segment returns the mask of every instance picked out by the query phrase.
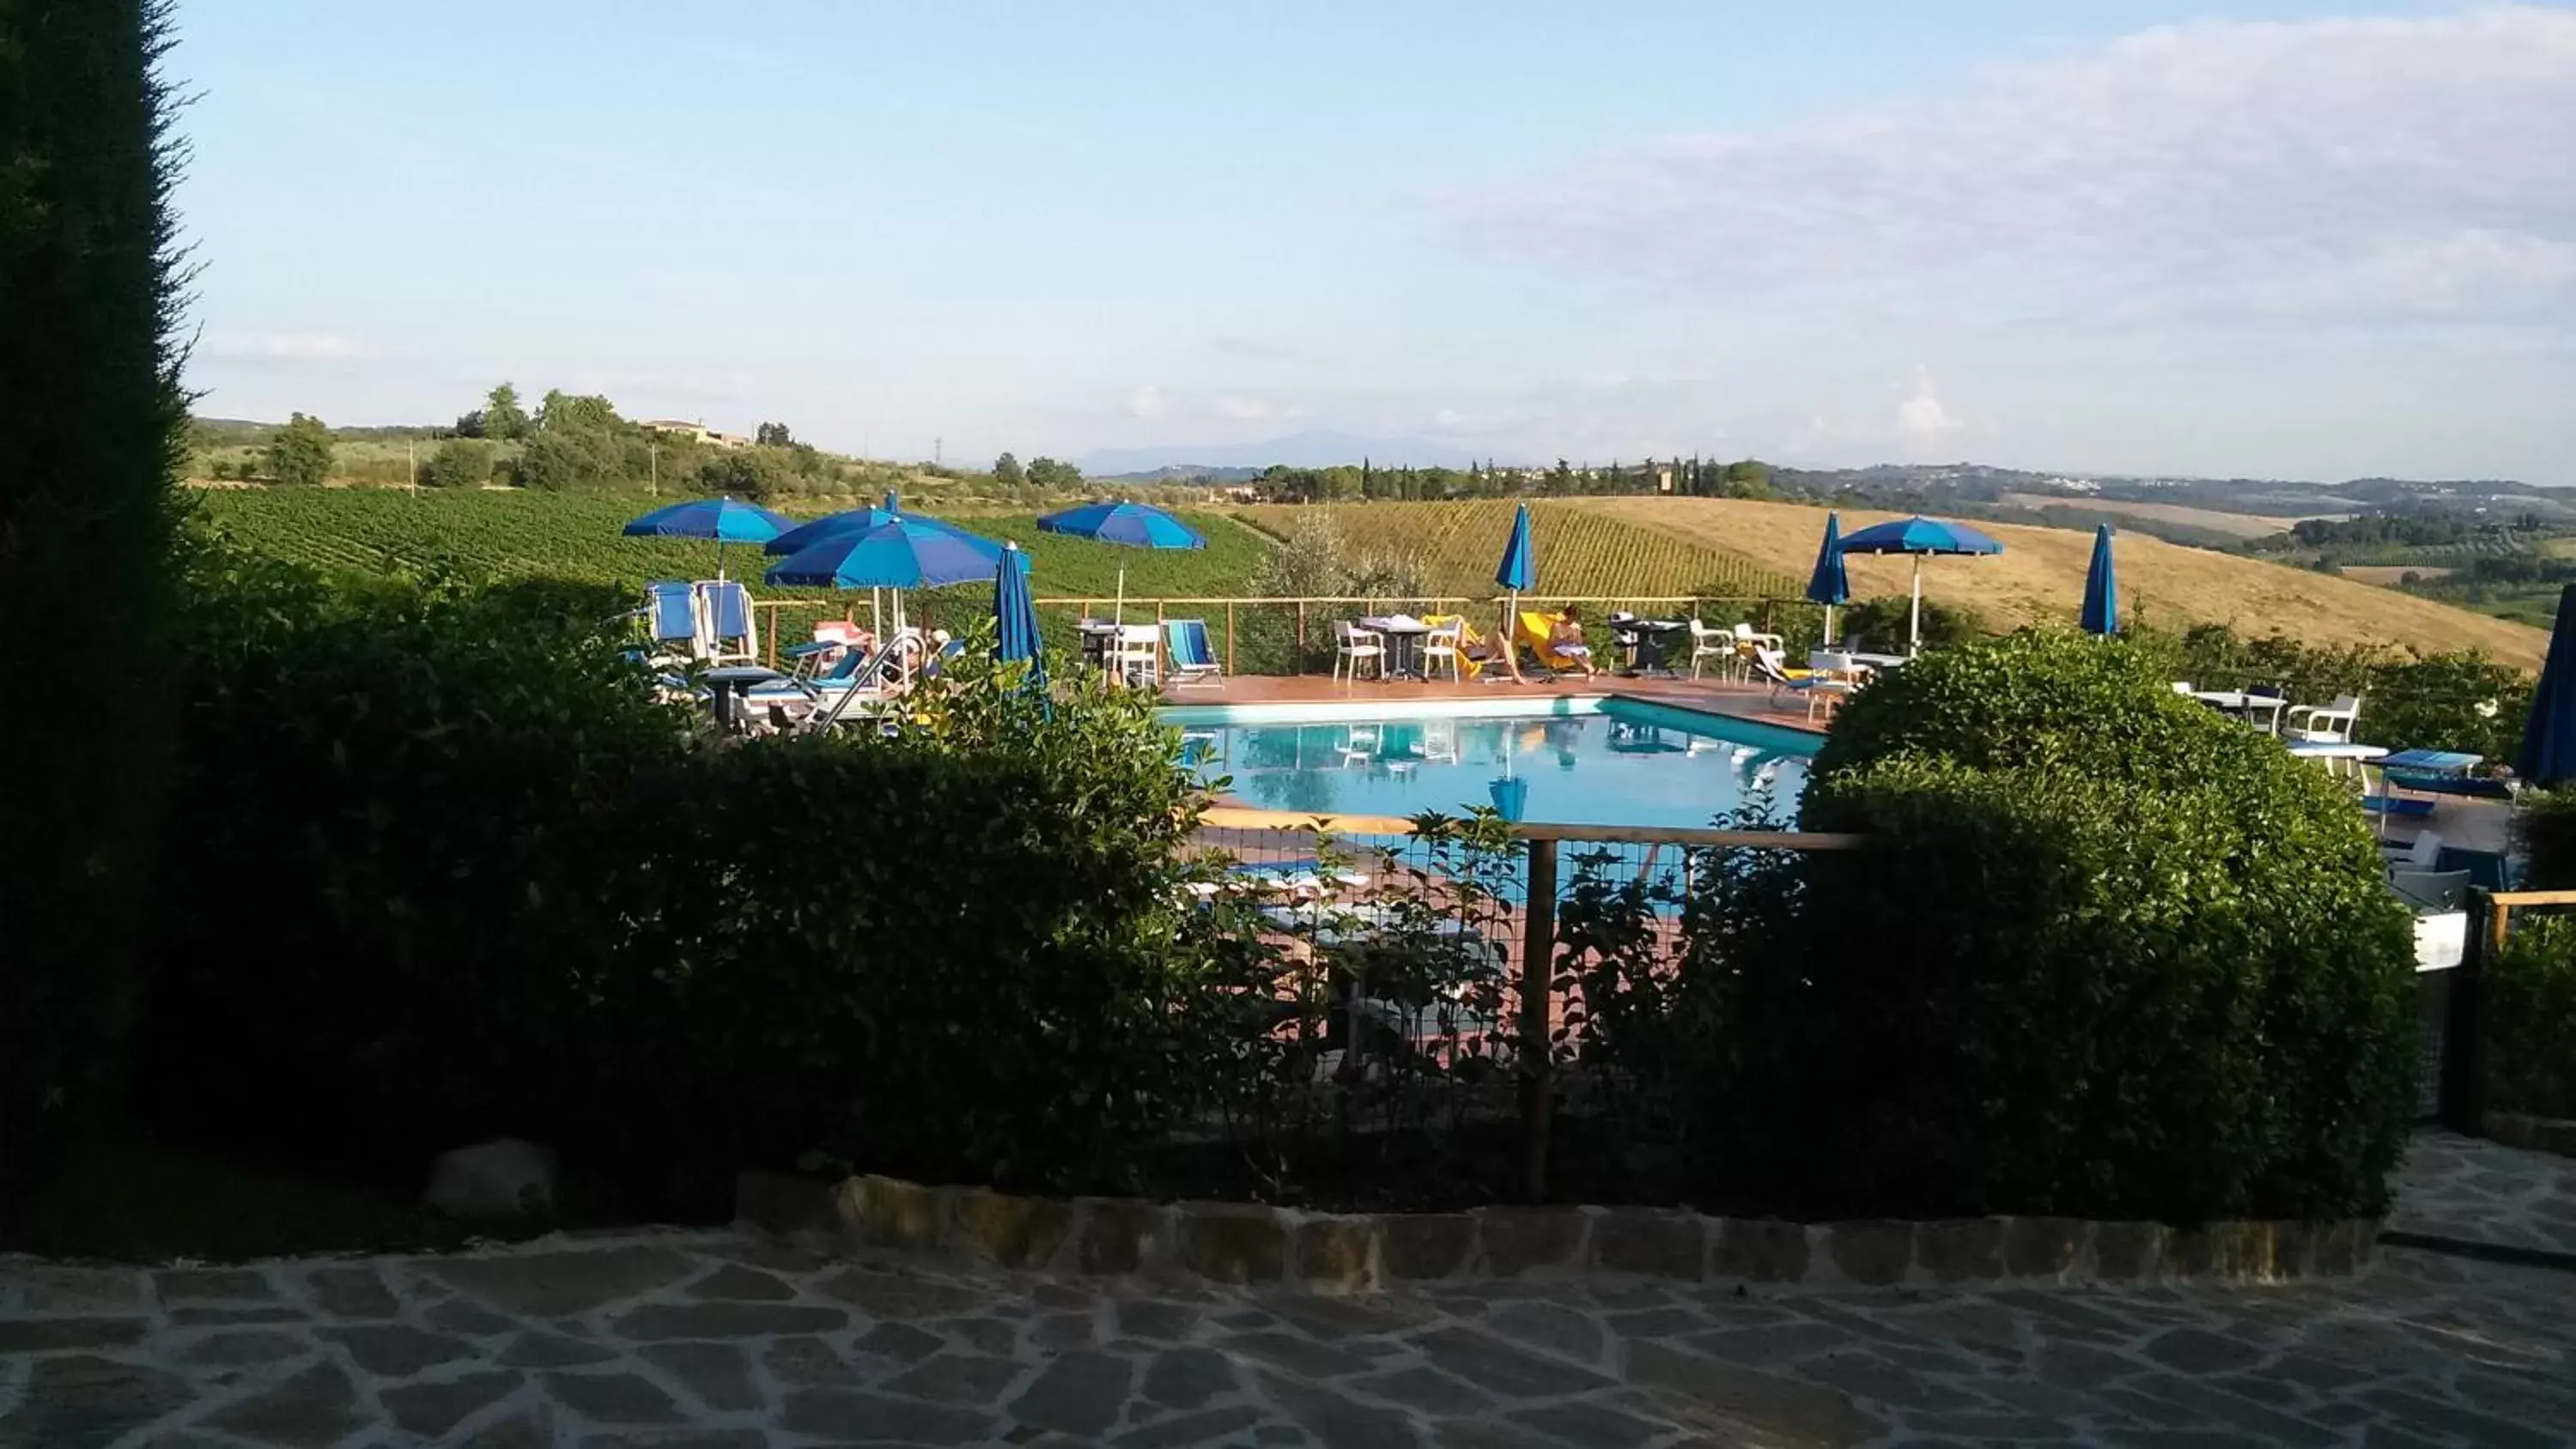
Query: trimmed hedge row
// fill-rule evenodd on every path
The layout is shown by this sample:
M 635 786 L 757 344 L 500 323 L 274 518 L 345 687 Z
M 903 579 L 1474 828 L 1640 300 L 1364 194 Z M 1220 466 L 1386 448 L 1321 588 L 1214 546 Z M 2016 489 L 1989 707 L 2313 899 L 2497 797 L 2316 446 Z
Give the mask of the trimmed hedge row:
M 990 709 L 890 740 L 848 734 L 735 748 L 702 740 L 590 631 L 553 622 L 607 612 L 445 585 L 388 584 L 354 595 L 292 568 L 218 552 L 198 571 L 186 651 L 194 669 L 176 831 L 185 845 L 156 919 L 147 1087 L 162 1118 L 311 1155 L 319 1147 L 402 1169 L 424 1153 L 497 1131 L 543 1137 L 618 1175 L 714 1204 L 744 1162 L 788 1163 L 811 1151 L 935 1180 L 1114 1181 L 1124 1155 L 1156 1136 L 1166 1088 L 1175 851 L 1195 808 L 1172 741 L 1140 703 L 1093 699 L 1020 723 L 1014 749 L 978 746 L 1003 721 Z
M 1741 898 L 1730 1026 L 1745 1055 L 1733 1096 L 1762 1107 L 1739 1131 L 1760 1180 L 1794 1185 L 1807 1206 L 1834 1211 L 2043 1212 L 2089 1216 L 2341 1218 L 2379 1211 L 2410 1113 L 2414 1064 L 2408 917 L 2385 890 L 2367 825 L 2329 780 L 2270 741 L 2169 693 L 2157 669 L 2126 646 L 2038 632 L 1925 657 L 1855 697 L 1818 759 L 1801 807 L 1804 827 L 1877 835 L 1882 851 L 1811 857 Z

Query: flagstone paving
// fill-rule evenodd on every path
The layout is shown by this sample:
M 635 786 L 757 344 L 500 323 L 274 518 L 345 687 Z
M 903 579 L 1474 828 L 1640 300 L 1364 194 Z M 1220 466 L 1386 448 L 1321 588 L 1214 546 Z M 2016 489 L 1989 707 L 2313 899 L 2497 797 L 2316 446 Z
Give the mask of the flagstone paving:
M 2576 1159 L 2503 1146 L 2485 1140 L 2444 1133 L 2418 1135 L 2396 1180 L 2398 1204 L 2386 1224 L 2393 1231 L 2576 1257 Z
M 1641 1280 L 1450 1285 L 1405 1295 L 1334 1298 L 822 1261 L 731 1230 L 564 1236 L 454 1256 L 291 1261 L 222 1268 L 117 1269 L 0 1258 L 0 1449 L 466 1445 L 481 1449 L 719 1449 L 844 1443 L 1654 1449 L 1681 1445 L 2054 1444 L 2539 1445 L 2576 1443 L 2576 1273 L 2392 1248 L 2365 1278 L 2274 1287 L 2012 1288 L 1787 1293 Z M 2512 1236 L 2553 1221 L 2540 1156 L 2433 1137 L 2409 1158 L 2405 1219 Z

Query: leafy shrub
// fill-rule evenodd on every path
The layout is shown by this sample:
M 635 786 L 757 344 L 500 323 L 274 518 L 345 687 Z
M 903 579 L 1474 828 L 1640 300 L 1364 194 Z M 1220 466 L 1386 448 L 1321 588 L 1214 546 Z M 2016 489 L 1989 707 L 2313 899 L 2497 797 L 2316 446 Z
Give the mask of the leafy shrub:
M 2514 814 L 2513 833 L 2525 859 L 2521 887 L 2533 890 L 2559 890 L 2576 888 L 2576 791 L 2563 786 L 2549 790 L 2527 789 L 2519 797 Z
M 2576 916 L 2526 916 L 2518 922 L 2506 948 L 2490 965 L 2490 981 L 2493 1034 L 2489 1049 L 2489 1099 L 2494 1108 L 2560 1118 L 2576 1118 Z
M 1762 1105 L 1745 1129 L 1749 1160 L 1818 1207 L 1915 1215 L 2009 1211 L 2194 1220 L 2237 1215 L 2337 1216 L 2378 1210 L 2412 1104 L 2411 952 L 2405 913 L 2386 892 L 2367 825 L 2330 781 L 2268 739 L 2170 694 L 2154 664 L 2126 645 L 2029 631 L 1995 643 L 1932 654 L 1854 697 L 1817 761 L 1802 804 L 1803 827 L 1877 836 L 1878 851 L 1811 856 L 1736 933 L 1738 1039 L 1748 1059 L 1738 1099 Z
M 536 1136 L 625 1181 L 705 1206 L 739 1166 L 819 1150 L 868 1170 L 1028 1184 L 1113 1182 L 1186 1092 L 1169 1078 L 1179 840 L 1192 829 L 1199 795 L 1145 701 L 1086 693 L 1044 710 L 1024 691 L 979 688 L 986 665 L 961 661 L 957 697 L 926 696 L 918 726 L 891 740 L 855 735 L 729 744 L 698 739 L 596 633 L 598 596 L 409 579 L 339 586 L 293 568 L 214 551 L 192 579 L 185 783 L 174 833 L 190 845 L 161 900 L 149 1021 L 159 1119 L 200 1133 L 271 1134 L 290 1151 L 343 1143 L 392 1165 L 496 1131 Z
M 1909 594 L 1861 600 L 1841 609 L 1837 622 L 1838 640 L 1886 652 L 1904 652 L 1911 636 L 1913 600 Z M 1981 617 L 1972 609 L 1927 598 L 1922 602 L 1921 639 L 1926 646 L 1951 647 L 1986 637 L 1989 631 Z
M 432 453 L 422 472 L 422 481 L 435 488 L 478 488 L 491 480 L 494 469 L 494 449 L 490 442 L 477 438 L 458 438 L 445 441 Z

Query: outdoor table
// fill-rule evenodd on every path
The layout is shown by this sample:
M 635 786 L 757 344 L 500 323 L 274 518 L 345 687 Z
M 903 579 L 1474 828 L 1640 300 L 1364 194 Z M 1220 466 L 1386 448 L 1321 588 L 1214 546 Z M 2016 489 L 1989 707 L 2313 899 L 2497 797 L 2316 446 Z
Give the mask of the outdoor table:
M 1631 676 L 1641 676 L 1659 670 L 1669 676 L 1674 672 L 1669 662 L 1668 650 L 1673 637 L 1687 630 L 1688 622 L 1680 620 L 1653 620 L 1630 617 L 1613 621 L 1614 637 L 1623 636 L 1631 652 L 1630 670 Z
M 1911 656 L 1845 651 L 1835 651 L 1840 652 L 1857 664 L 1865 665 L 1874 670 L 1887 670 L 1901 668 L 1909 662 Z
M 2254 714 L 2258 709 L 2268 711 L 2268 717 L 2262 726 L 2270 733 L 2277 735 L 2282 711 L 2286 704 L 2286 696 L 2257 694 L 2233 691 L 2196 691 L 2192 697 L 2212 707 L 2239 714 L 2249 725 L 2255 725 Z
M 1417 680 L 1425 678 L 1421 665 L 1420 642 L 1430 631 L 1430 626 L 1419 619 L 1400 614 L 1392 616 L 1364 617 L 1356 621 L 1360 627 L 1379 633 L 1387 639 L 1387 654 L 1384 661 L 1386 678 L 1410 677 Z
M 1083 662 L 1092 666 L 1105 668 L 1111 646 L 1118 637 L 1120 626 L 1111 622 L 1086 619 L 1076 624 L 1079 650 Z
M 713 714 L 720 728 L 731 731 L 738 717 L 740 704 L 752 685 L 788 678 L 779 671 L 756 665 L 736 665 L 709 669 L 702 677 L 711 688 Z

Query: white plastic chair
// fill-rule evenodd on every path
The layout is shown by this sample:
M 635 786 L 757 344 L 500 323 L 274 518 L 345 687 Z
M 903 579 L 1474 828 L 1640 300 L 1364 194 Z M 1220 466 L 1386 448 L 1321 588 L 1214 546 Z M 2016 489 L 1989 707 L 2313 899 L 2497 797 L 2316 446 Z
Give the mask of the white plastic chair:
M 1120 625 L 1110 653 L 1110 666 L 1114 677 L 1139 687 L 1159 687 L 1161 682 L 1160 629 L 1152 624 Z
M 1737 637 L 1732 631 L 1715 628 L 1693 617 L 1689 622 L 1691 644 L 1690 667 L 1692 679 L 1700 678 L 1703 658 L 1721 659 L 1721 673 L 1727 678 L 1740 678 L 1742 673 L 1741 657 Z
M 1348 621 L 1335 621 L 1333 626 L 1336 649 L 1332 678 L 1343 678 L 1346 665 L 1349 679 L 1357 681 L 1362 663 L 1373 661 L 1382 680 L 1385 672 L 1385 647 L 1383 637 L 1375 631 L 1364 629 Z
M 1454 682 L 1463 682 L 1462 650 L 1465 620 L 1461 616 L 1431 628 L 1421 639 L 1420 650 L 1425 678 L 1436 677 L 1444 660 Z
M 2362 701 L 2358 695 L 2344 694 L 2336 697 L 2330 705 L 2322 707 L 2302 706 L 2290 708 L 2286 713 L 2287 736 L 2294 741 L 2309 743 L 2351 743 Z

